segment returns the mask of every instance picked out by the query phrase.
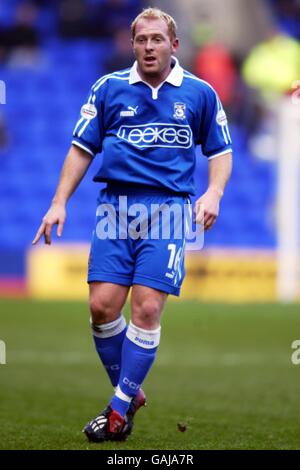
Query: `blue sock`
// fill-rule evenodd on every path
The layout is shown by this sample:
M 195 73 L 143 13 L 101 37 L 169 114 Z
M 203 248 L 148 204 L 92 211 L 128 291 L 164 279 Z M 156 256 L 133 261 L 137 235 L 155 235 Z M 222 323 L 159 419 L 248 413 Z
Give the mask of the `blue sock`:
M 136 395 L 152 365 L 155 358 L 160 338 L 160 327 L 155 330 L 145 330 L 137 327 L 130 322 L 123 344 L 122 353 L 122 365 L 118 387 L 114 396 L 111 401 L 111 407 L 125 417 L 131 401 Z
M 122 347 L 127 328 L 125 319 L 122 314 L 118 319 L 113 322 L 99 325 L 94 323 L 91 320 L 91 325 L 96 349 L 101 360 L 108 374 L 113 386 L 116 387 L 119 381 L 121 367 Z

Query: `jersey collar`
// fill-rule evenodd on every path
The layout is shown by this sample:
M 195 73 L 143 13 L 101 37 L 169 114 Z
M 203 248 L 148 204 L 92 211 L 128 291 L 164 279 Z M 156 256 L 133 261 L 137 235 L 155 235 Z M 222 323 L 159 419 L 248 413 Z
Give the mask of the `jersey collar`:
M 172 56 L 172 69 L 165 81 L 160 84 L 160 87 L 163 83 L 167 82 L 177 87 L 181 86 L 183 79 L 183 70 L 178 61 L 176 57 Z M 130 68 L 129 83 L 130 85 L 134 84 L 138 82 L 143 82 L 143 81 L 139 74 L 137 70 L 137 61 L 135 61 L 131 69 Z

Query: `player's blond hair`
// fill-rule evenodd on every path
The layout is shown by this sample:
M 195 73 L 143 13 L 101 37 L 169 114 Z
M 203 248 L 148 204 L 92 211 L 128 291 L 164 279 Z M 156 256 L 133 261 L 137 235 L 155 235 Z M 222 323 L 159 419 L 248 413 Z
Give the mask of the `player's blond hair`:
M 131 29 L 132 37 L 134 40 L 137 22 L 141 19 L 161 19 L 165 21 L 168 27 L 168 32 L 171 39 L 172 40 L 174 40 L 177 36 L 176 32 L 177 30 L 177 25 L 173 17 L 170 16 L 170 15 L 163 11 L 157 8 L 146 8 L 135 18 L 131 25 Z

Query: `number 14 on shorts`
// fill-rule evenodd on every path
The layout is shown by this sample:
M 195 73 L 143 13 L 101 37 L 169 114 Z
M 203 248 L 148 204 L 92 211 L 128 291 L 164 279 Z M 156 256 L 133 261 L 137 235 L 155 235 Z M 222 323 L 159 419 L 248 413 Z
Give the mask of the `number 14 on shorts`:
M 181 247 L 177 248 L 176 244 L 169 244 L 168 247 L 169 252 L 170 252 L 169 256 L 169 260 L 167 268 L 168 270 L 165 275 L 167 277 L 171 279 L 175 277 L 179 276 L 179 280 L 181 277 L 181 264 L 183 256 L 183 248 Z

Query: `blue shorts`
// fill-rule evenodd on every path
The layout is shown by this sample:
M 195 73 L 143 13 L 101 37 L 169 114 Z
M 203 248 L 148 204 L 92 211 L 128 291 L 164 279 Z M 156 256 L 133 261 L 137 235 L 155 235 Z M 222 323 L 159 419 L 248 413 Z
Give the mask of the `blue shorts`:
M 88 281 L 109 282 L 127 286 L 139 284 L 171 294 L 179 296 L 181 285 L 185 275 L 184 264 L 185 239 L 186 231 L 186 218 L 191 216 L 191 207 L 188 195 L 171 193 L 162 189 L 111 184 L 101 190 L 97 201 L 96 222 L 92 237 L 88 271 Z

